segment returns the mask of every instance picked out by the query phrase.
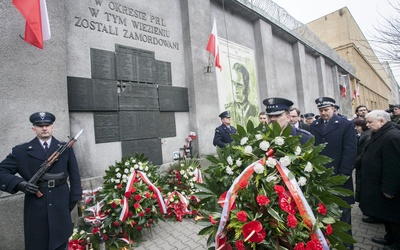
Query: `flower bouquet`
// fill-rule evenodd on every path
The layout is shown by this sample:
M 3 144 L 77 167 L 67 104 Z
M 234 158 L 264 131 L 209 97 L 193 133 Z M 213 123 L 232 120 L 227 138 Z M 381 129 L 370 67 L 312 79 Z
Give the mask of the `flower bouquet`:
M 341 213 L 340 207 L 350 206 L 338 196 L 349 196 L 353 193 L 338 186 L 346 181 L 347 177 L 341 176 L 333 176 L 333 170 L 323 166 L 332 160 L 319 154 L 325 145 L 314 146 L 314 139 L 310 139 L 306 144 L 300 145 L 299 136 L 290 136 L 291 126 L 287 126 L 283 131 L 277 123 L 255 127 L 250 120 L 245 128 L 238 126 L 238 133 L 232 135 L 233 142 L 223 149 L 217 148 L 217 156 L 207 156 L 211 164 L 205 171 L 204 184 L 195 184 L 202 192 L 196 193 L 203 207 L 201 211 L 205 218 L 206 226 L 198 234 L 203 235 L 209 235 L 208 244 L 215 242 L 215 249 L 230 249 L 234 247 L 239 250 L 250 249 L 346 249 L 343 243 L 355 244 L 355 240 L 345 232 L 351 229 L 350 225 L 340 221 Z
M 97 201 L 95 205 L 85 209 L 85 228 L 77 229 L 71 240 L 78 240 L 74 244 L 81 243 L 80 239 L 87 237 L 86 242 L 92 244 L 94 249 L 98 249 L 98 244 L 104 243 L 107 250 L 128 248 L 134 244 L 140 242 L 143 229 L 150 229 L 160 219 L 164 219 L 163 214 L 166 214 L 166 210 L 160 188 L 155 186 L 157 182 L 158 174 L 158 167 L 150 164 L 144 156 L 135 154 L 135 157 L 125 158 L 120 162 L 117 162 L 106 171 L 103 187 L 93 200 Z
M 183 218 L 189 216 L 197 215 L 197 211 L 196 209 L 198 202 L 198 198 L 193 195 L 197 190 L 193 183 L 201 182 L 201 174 L 199 164 L 199 160 L 195 159 L 187 159 L 183 161 L 173 164 L 168 172 L 160 178 L 160 184 L 163 183 L 163 190 L 165 190 L 165 200 L 167 211 L 166 218 L 176 218 L 177 221 L 182 221 Z

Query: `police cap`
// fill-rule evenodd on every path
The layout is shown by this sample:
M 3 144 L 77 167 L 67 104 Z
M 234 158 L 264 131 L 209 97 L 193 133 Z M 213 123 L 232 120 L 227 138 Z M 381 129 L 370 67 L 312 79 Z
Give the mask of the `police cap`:
M 226 117 L 229 118 L 230 118 L 230 111 L 226 111 L 222 112 L 219 116 L 221 119 Z
M 317 103 L 317 108 L 323 108 L 332 106 L 332 108 L 335 104 L 335 100 L 329 97 L 320 97 L 315 100 L 316 105 Z
M 36 112 L 31 115 L 29 119 L 32 124 L 36 126 L 43 125 L 50 125 L 54 122 L 56 118 L 55 117 L 52 113 L 48 112 Z
M 293 104 L 293 102 L 287 99 L 278 97 L 271 97 L 273 98 L 268 98 L 263 101 L 263 103 L 266 107 L 266 111 L 267 115 L 279 115 L 286 111 L 289 111 L 290 108 Z
M 315 114 L 313 113 L 306 113 L 305 115 L 304 113 L 304 118 L 307 119 L 309 119 L 315 117 Z

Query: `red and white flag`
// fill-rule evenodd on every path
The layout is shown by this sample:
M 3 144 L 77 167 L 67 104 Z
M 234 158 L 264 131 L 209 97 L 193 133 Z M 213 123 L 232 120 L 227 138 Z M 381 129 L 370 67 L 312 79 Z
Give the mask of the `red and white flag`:
M 348 82 L 349 78 L 348 80 L 348 75 L 341 75 L 340 77 L 343 79 L 342 82 L 341 96 L 344 97 L 346 97 L 347 87 Z
M 355 89 L 354 88 L 353 97 L 352 99 L 355 100 L 357 96 L 358 98 L 360 96 L 359 91 L 359 86 L 360 88 L 359 83 L 357 83 L 357 85 Z
M 29 43 L 43 50 L 43 41 L 49 40 L 51 37 L 47 8 L 45 0 L 12 0 L 13 5 L 16 7 L 25 19 L 26 21 L 24 40 Z
M 221 72 L 222 68 L 220 64 L 220 54 L 218 37 L 217 32 L 216 21 L 214 17 L 214 19 L 213 26 L 211 35 L 210 36 L 206 49 L 207 50 L 214 56 L 214 65 L 220 69 Z

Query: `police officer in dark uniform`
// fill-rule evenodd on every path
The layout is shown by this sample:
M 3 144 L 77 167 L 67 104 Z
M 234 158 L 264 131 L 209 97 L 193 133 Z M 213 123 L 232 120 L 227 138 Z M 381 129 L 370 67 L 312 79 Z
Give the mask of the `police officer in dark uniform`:
M 348 176 L 349 178 L 342 187 L 354 191 L 353 185 L 352 174 L 354 167 L 357 154 L 357 140 L 353 122 L 342 118 L 335 114 L 334 111 L 335 100 L 329 97 L 320 97 L 315 100 L 321 117 L 313 122 L 310 127 L 310 131 L 314 136 L 316 145 L 323 143 L 327 143 L 327 144 L 320 154 L 330 157 L 333 161 L 325 165 L 325 167 L 334 169 L 334 174 Z M 351 225 L 351 208 L 342 208 L 343 211 L 341 220 Z M 350 196 L 342 198 L 350 205 L 355 203 L 354 196 Z M 348 249 L 353 249 L 353 245 L 347 245 Z M 351 234 L 351 229 L 348 233 Z
M 36 112 L 29 117 L 33 125 L 32 130 L 37 136 L 29 142 L 15 146 L 12 151 L 0 164 L 0 190 L 13 194 L 21 191 L 25 193 L 24 206 L 24 218 L 25 250 L 65 250 L 69 238 L 72 234 L 73 226 L 70 213 L 73 209 L 78 201 L 82 199 L 82 192 L 80 175 L 76 159 L 72 148 L 67 148 L 49 170 L 36 185 L 28 182 L 34 175 L 39 170 L 39 166 L 54 152 L 65 143 L 59 141 L 52 136 L 54 129 L 53 123 L 56 119 L 54 115 L 48 112 Z M 38 198 L 35 194 L 38 190 L 44 195 Z M 70 185 L 67 182 L 68 177 Z
M 317 118 L 315 118 L 315 114 L 313 113 L 306 113 L 305 115 L 304 113 L 305 123 L 309 125 Z
M 300 144 L 305 144 L 312 136 L 308 131 L 292 126 L 289 122 L 291 117 L 290 116 L 290 108 L 293 104 L 293 102 L 287 99 L 278 97 L 274 97 L 272 98 L 268 98 L 263 101 L 263 103 L 266 107 L 266 111 L 268 118 L 268 122 L 270 123 L 274 122 L 278 122 L 282 129 L 282 130 L 288 126 L 292 127 L 291 128 L 291 135 L 294 136 L 301 135 Z
M 227 145 L 225 144 L 232 142 L 231 134 L 236 134 L 237 132 L 236 128 L 230 125 L 231 124 L 230 117 L 230 111 L 223 111 L 219 116 L 221 119 L 222 124 L 220 126 L 215 129 L 215 133 L 213 141 L 213 145 L 216 146 L 220 146 L 218 147 L 223 148 Z
M 334 107 L 334 113 L 340 117 L 346 119 L 347 119 L 347 117 L 339 113 L 340 106 L 336 104 L 332 107 Z

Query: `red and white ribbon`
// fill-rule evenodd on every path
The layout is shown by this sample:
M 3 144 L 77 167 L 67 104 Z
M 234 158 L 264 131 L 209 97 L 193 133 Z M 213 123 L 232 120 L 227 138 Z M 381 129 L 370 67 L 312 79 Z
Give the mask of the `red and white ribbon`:
M 171 203 L 170 199 L 175 195 L 177 195 L 178 196 L 181 203 L 183 204 L 184 208 L 184 212 L 187 214 L 191 213 L 188 209 L 189 203 L 187 199 L 179 192 L 178 191 L 174 191 L 167 197 L 165 205 L 167 206 Z
M 129 210 L 128 198 L 124 195 L 123 200 L 123 206 L 119 219 L 120 220 L 123 222 L 126 220 Z M 136 178 L 136 171 L 133 171 L 129 177 L 128 180 L 125 191 L 125 193 L 129 192 L 133 189 L 133 185 L 134 181 Z
M 203 183 L 202 176 L 200 168 L 196 168 L 193 173 L 196 178 L 196 182 L 199 183 Z
M 96 221 L 100 221 L 100 222 L 107 218 L 107 215 L 101 211 L 104 204 L 104 201 L 102 200 L 95 205 L 91 207 L 86 208 L 85 211 L 91 212 L 94 215 L 92 216 L 86 216 L 84 217 L 84 221 L 90 223 L 96 223 Z

